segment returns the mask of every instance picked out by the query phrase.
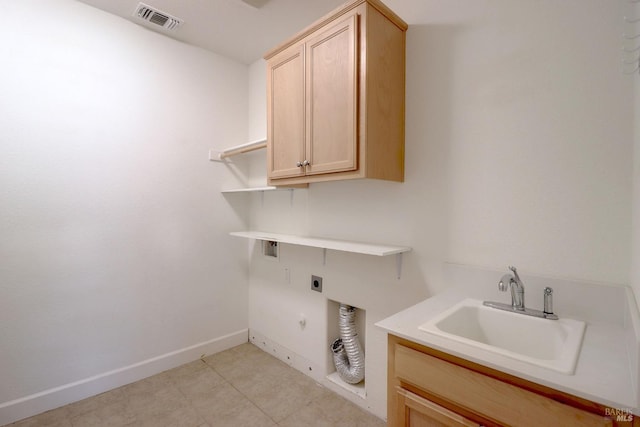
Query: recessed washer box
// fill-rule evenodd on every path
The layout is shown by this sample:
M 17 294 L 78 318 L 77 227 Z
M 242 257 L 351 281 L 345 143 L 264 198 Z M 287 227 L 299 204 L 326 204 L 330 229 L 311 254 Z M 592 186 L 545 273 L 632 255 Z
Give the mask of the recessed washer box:
M 268 259 L 279 260 L 279 245 L 277 241 L 263 240 L 262 243 L 262 252 L 264 257 Z

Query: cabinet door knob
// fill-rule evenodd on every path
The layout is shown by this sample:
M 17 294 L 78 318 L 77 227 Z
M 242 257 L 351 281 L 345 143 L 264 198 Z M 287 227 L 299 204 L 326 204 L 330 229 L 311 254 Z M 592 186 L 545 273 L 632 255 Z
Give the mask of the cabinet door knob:
M 308 160 L 304 160 L 301 165 L 303 166 L 307 166 L 311 164 L 310 163 Z
M 300 161 L 296 162 L 296 166 L 298 167 L 302 167 L 303 166 L 302 162 L 298 162 Z

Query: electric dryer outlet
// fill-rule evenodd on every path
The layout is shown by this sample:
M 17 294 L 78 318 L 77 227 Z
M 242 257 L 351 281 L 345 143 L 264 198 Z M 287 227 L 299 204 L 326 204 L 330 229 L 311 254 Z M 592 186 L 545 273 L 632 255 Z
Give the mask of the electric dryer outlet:
M 322 277 L 321 277 L 313 275 L 311 277 L 311 290 L 316 291 L 321 293 L 322 291 Z

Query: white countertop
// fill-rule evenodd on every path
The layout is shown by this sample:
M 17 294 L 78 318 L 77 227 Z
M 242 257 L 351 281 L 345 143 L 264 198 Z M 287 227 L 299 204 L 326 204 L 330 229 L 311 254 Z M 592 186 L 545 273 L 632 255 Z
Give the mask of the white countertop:
M 527 305 L 538 309 L 542 301 L 541 289 L 545 286 L 553 286 L 555 295 L 561 295 L 554 302 L 554 310 L 559 316 L 585 321 L 587 325 L 574 375 L 567 375 L 521 361 L 467 344 L 419 330 L 419 326 L 466 298 L 510 302 L 510 294 L 497 292 L 496 284 L 502 272 L 480 271 L 467 267 L 453 266 L 452 279 L 456 285 L 437 295 L 419 303 L 375 324 L 397 336 L 512 375 L 617 409 L 633 411 L 636 415 L 640 415 L 640 406 L 638 388 L 638 355 L 639 335 L 637 307 L 630 288 L 615 286 L 608 286 L 522 275 L 528 300 Z M 535 304 L 534 298 L 539 295 L 540 304 Z M 577 295 L 581 298 L 567 298 Z

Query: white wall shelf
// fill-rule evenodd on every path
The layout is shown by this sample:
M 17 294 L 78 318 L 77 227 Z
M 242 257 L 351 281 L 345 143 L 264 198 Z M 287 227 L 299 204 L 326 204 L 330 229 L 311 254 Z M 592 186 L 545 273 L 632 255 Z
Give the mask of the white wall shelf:
M 293 207 L 293 193 L 294 188 L 287 187 L 263 186 L 261 187 L 253 187 L 233 189 L 225 190 L 221 191 L 222 194 L 243 194 L 260 193 L 261 197 L 261 204 L 264 205 L 264 193 L 274 191 L 284 191 L 286 190 L 290 192 L 290 203 Z
M 326 263 L 326 250 L 329 249 L 333 250 L 377 256 L 383 256 L 396 255 L 396 266 L 398 279 L 400 279 L 402 263 L 402 254 L 411 251 L 411 247 L 375 244 L 313 237 L 306 237 L 293 235 L 255 231 L 240 231 L 229 233 L 233 236 L 242 237 L 251 239 L 272 241 L 289 244 L 320 248 L 323 249 L 323 264 Z
M 270 186 L 262 186 L 258 187 L 251 187 L 232 189 L 226 190 L 222 190 L 221 193 L 249 193 L 254 192 L 277 191 L 289 191 L 293 194 L 293 190 L 298 190 L 308 188 L 306 186 L 294 187 L 286 187 L 280 186 L 282 187 Z
M 251 142 L 227 148 L 221 151 L 213 150 L 214 149 L 209 150 L 209 161 L 224 162 L 228 158 L 233 156 L 242 154 L 261 149 L 266 147 L 266 139 L 260 139 Z M 252 187 L 231 189 L 220 191 L 223 193 L 243 193 L 258 192 L 283 190 L 288 188 L 280 188 L 273 186 L 261 186 L 259 187 Z
M 258 187 L 244 188 L 224 190 L 223 189 L 222 193 L 238 193 L 257 192 L 270 191 L 287 190 L 291 190 L 291 188 L 283 188 L 272 186 L 265 186 L 261 187 Z
M 299 236 L 258 231 L 240 231 L 229 233 L 234 236 L 242 237 L 259 240 L 266 240 L 298 245 L 356 253 L 379 256 L 385 256 L 399 254 L 411 251 L 411 247 L 374 244 L 355 242 L 351 241 Z

